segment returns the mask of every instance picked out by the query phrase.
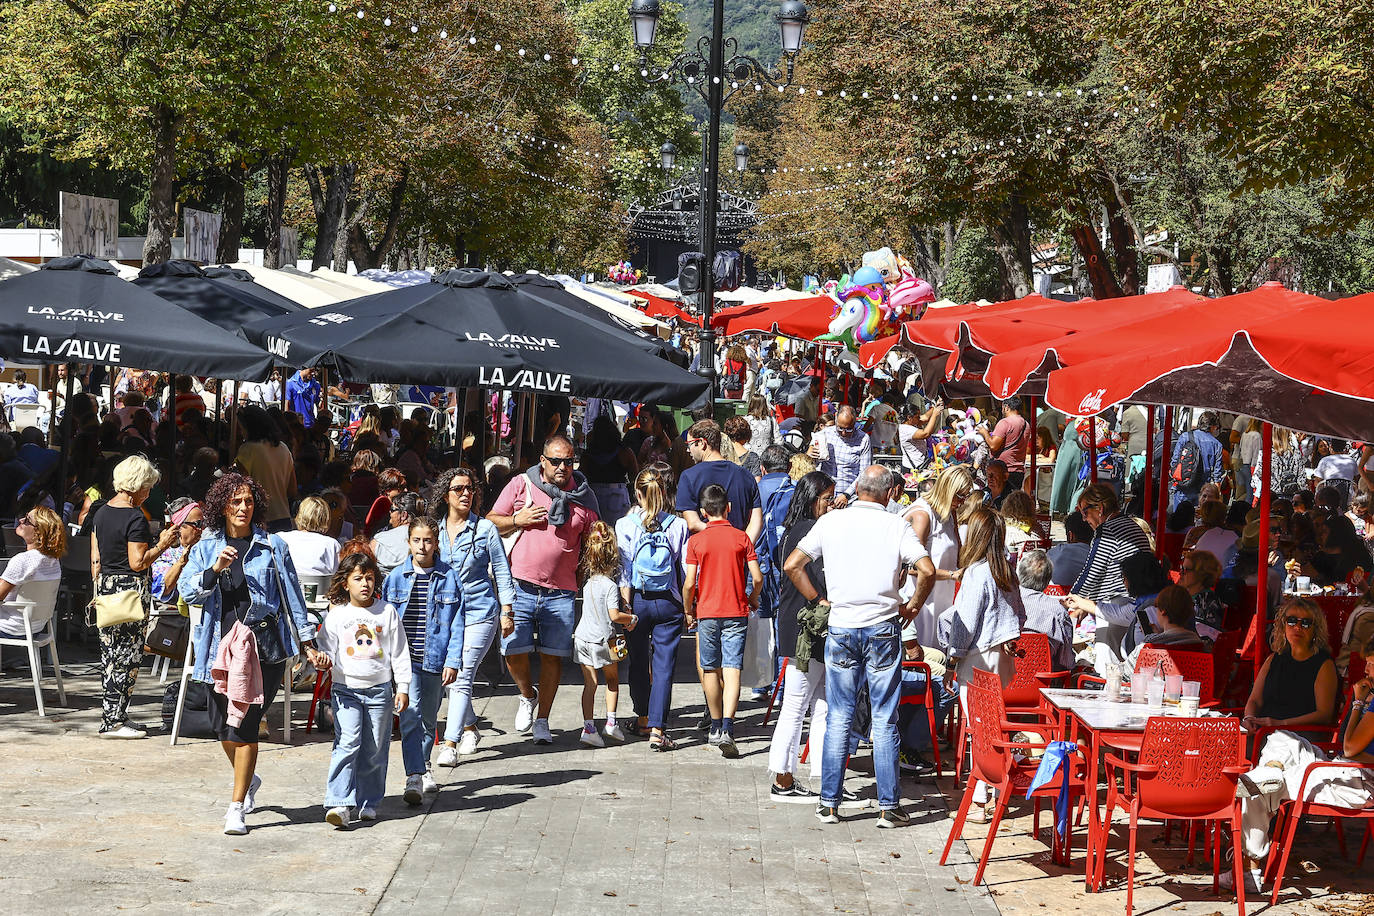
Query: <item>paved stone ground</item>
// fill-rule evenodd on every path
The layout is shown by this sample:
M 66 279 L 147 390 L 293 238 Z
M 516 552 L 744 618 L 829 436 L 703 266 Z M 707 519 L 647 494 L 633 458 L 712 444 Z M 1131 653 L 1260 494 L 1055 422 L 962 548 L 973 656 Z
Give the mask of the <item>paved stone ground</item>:
M 576 913 L 646 908 L 704 913 L 905 912 L 952 915 L 1124 908 L 1124 893 L 1084 896 L 1079 866 L 1067 871 L 1050 863 L 1044 846 L 1027 837 L 1028 816 L 1003 825 L 988 876 L 991 891 L 971 888 L 968 848 L 956 843 L 952 867 L 937 865 L 949 824 L 945 794 L 953 784 L 903 780 L 904 800 L 916 823 L 905 830 L 877 831 L 874 810 L 853 811 L 840 826 L 821 826 L 808 805 L 774 805 L 769 798 L 762 707 L 745 703 L 739 760 L 723 760 L 690 728 L 701 701 L 691 682 L 676 688 L 678 752 L 654 755 L 643 741 L 594 750 L 577 745 L 579 689 L 566 683 L 554 709 L 555 744 L 542 749 L 507 733 L 516 706 L 510 688 L 483 693 L 476 711 L 487 719 L 480 752 L 454 769 L 435 769 L 443 790 L 418 809 L 402 804 L 399 748 L 393 748 L 388 798 L 376 823 L 340 833 L 322 824 L 321 802 L 329 745 L 326 735 L 303 736 L 306 703 L 297 697 L 294 743 L 263 743 L 258 769 L 265 782 L 246 837 L 225 837 L 218 830 L 229 792 L 229 768 L 215 742 L 194 739 L 169 748 L 165 736 L 134 742 L 96 741 L 98 679 L 90 674 L 69 678 L 69 705 L 39 719 L 24 669 L 0 678 L 0 773 L 10 805 L 0 824 L 0 914 L 130 910 L 159 914 L 233 907 L 251 913 Z M 1208 896 L 1201 873 L 1182 873 L 1181 854 L 1142 843 L 1176 877 L 1167 878 L 1142 854 L 1136 912 L 1231 913 L 1232 899 Z M 1360 894 L 1334 895 L 1319 888 L 1327 883 L 1367 894 L 1374 884 L 1338 857 L 1329 838 L 1319 833 L 1302 851 L 1315 869 L 1276 911 L 1354 913 Z M 160 689 L 144 670 L 134 720 L 157 722 Z M 856 772 L 848 785 L 872 799 L 871 777 Z M 67 649 L 65 669 L 87 669 L 78 650 Z M 970 826 L 965 833 L 976 852 L 986 828 Z

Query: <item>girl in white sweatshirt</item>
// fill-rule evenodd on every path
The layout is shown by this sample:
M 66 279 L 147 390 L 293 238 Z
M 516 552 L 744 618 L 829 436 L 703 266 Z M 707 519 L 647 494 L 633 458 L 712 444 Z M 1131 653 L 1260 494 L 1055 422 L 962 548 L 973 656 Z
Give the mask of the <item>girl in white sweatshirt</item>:
M 329 658 L 324 668 L 333 670 L 331 700 L 336 729 L 324 804 L 326 822 L 338 828 L 347 828 L 352 821 L 351 808 L 356 805 L 359 821 L 376 820 L 376 808 L 384 794 L 390 742 L 392 711 L 399 713 L 408 706 L 411 667 L 407 642 L 397 609 L 375 597 L 382 576 L 376 562 L 366 553 L 351 554 L 342 561 L 327 593 L 331 606 L 317 637 L 317 647 Z

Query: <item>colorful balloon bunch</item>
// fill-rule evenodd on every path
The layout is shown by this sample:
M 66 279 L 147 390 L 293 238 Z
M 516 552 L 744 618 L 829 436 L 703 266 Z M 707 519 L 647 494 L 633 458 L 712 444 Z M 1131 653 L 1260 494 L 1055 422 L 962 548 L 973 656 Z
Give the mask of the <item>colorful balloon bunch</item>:
M 635 269 L 629 260 L 622 260 L 610 266 L 607 272 L 607 277 L 613 282 L 625 285 L 631 285 L 642 281 L 644 275 L 642 270 Z

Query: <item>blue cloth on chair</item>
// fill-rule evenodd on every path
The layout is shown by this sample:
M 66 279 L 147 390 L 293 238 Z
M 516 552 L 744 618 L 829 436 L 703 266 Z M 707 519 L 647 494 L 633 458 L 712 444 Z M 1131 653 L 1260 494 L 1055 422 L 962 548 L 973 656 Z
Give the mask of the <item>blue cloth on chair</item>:
M 1057 772 L 1061 774 L 1060 790 L 1055 802 L 1055 824 L 1057 837 L 1062 837 L 1066 834 L 1068 825 L 1069 805 L 1070 768 L 1069 758 L 1078 753 L 1078 746 L 1075 742 L 1063 741 L 1054 741 L 1049 743 L 1043 754 L 1039 767 L 1031 781 L 1026 793 L 1028 798 L 1039 788 L 1049 783 Z

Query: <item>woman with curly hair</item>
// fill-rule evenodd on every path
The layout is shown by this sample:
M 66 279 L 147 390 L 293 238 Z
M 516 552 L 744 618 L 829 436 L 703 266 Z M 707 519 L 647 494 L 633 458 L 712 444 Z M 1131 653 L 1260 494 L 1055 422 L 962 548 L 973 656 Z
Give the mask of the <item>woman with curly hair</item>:
M 205 532 L 192 549 L 178 581 L 178 591 L 188 605 L 203 607 L 201 619 L 194 629 L 195 665 L 192 676 L 199 682 L 216 685 L 209 695 L 212 724 L 234 771 L 232 801 L 225 815 L 224 833 L 234 835 L 246 834 L 245 815 L 252 812 L 261 780 L 255 773 L 260 725 L 265 709 L 272 703 L 291 659 L 304 649 L 317 669 L 328 664 L 314 646 L 314 628 L 307 616 L 303 595 L 286 543 L 262 526 L 267 503 L 263 489 L 249 476 L 232 471 L 223 475 L 208 491 L 203 508 Z M 250 689 L 241 692 L 240 677 Z
M 440 766 L 458 766 L 458 756 L 475 754 L 481 738 L 472 709 L 471 694 L 476 672 L 494 642 L 498 625 L 498 614 L 513 627 L 514 586 L 503 544 L 495 525 L 473 509 L 480 508 L 480 480 L 474 470 L 462 466 L 442 472 L 430 488 L 428 501 L 439 521 L 438 541 L 440 559 L 457 571 L 462 585 L 464 639 L 462 665 L 449 690 L 449 707 L 444 738 L 437 761 Z

